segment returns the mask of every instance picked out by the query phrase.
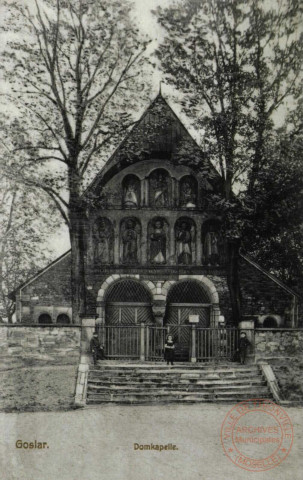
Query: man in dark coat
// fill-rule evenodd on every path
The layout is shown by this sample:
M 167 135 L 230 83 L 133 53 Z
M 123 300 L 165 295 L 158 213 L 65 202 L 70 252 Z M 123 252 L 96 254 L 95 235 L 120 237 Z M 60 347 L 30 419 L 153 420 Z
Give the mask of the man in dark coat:
M 105 347 L 101 346 L 99 341 L 97 332 L 94 332 L 93 336 L 90 342 L 90 350 L 93 356 L 94 364 L 96 365 L 98 359 L 102 359 L 101 360 L 105 359 L 104 348 Z
M 245 332 L 241 332 L 240 336 L 239 345 L 240 364 L 245 364 L 246 357 L 247 353 L 247 350 L 250 344 L 249 340 L 247 339 L 246 334 Z

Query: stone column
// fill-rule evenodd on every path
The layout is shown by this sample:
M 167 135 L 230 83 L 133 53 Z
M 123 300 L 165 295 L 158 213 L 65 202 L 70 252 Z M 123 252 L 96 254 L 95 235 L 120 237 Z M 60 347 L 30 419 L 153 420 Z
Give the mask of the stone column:
M 169 261 L 168 263 L 173 265 L 176 263 L 175 258 L 176 258 L 175 237 L 175 222 L 173 218 L 171 218 L 169 226 L 169 233 L 170 231 L 169 237 L 170 235 L 169 242 Z
M 149 206 L 149 183 L 147 178 L 143 178 L 145 179 L 141 180 L 141 206 Z
M 115 265 L 119 265 L 120 263 L 120 246 L 119 227 L 120 229 L 119 221 L 116 221 L 114 225 L 114 263 Z
M 162 327 L 163 325 L 163 320 L 164 318 L 166 305 L 165 300 L 156 300 L 153 305 L 152 308 L 156 326 Z
M 96 324 L 104 324 L 105 322 L 105 302 L 97 300 L 96 305 L 97 317 Z
M 244 320 L 246 321 L 241 321 L 238 326 L 240 331 L 244 331 L 250 343 L 250 346 L 248 350 L 247 358 L 247 362 L 250 363 L 254 363 L 255 361 L 255 327 L 254 320 Z
M 175 181 L 175 205 L 177 208 L 180 204 L 180 184 L 178 180 L 176 178 Z
M 212 307 L 212 309 L 210 321 L 210 326 L 213 328 L 217 328 L 219 325 L 220 309 L 218 304 L 213 304 Z
M 93 335 L 95 329 L 96 323 L 96 318 L 91 316 L 89 317 L 83 317 L 82 319 L 81 336 L 81 341 L 80 346 L 81 354 L 89 353 L 90 351 L 90 341 Z
M 194 262 L 198 265 L 202 265 L 202 248 L 201 229 L 201 223 L 199 220 L 196 225 L 197 230 L 196 233 L 196 262 Z
M 148 259 L 147 258 L 147 253 L 148 247 L 147 249 L 148 237 L 147 239 L 148 231 L 147 232 L 148 228 L 147 229 L 148 224 L 147 219 L 146 221 L 143 217 L 141 220 L 141 229 L 142 227 L 141 236 L 141 260 L 142 264 L 147 264 Z

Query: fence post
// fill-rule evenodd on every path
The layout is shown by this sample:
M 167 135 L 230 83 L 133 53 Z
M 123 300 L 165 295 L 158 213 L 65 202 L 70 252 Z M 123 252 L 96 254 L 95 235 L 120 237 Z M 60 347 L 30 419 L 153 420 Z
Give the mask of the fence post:
M 196 353 L 196 325 L 194 324 L 192 324 L 191 335 L 191 344 L 192 342 L 191 349 L 191 361 L 192 363 L 196 363 L 197 362 Z
M 141 323 L 140 328 L 140 361 L 145 361 L 145 324 L 143 323 Z
M 145 348 L 146 346 L 145 356 L 146 360 L 149 360 L 149 351 L 150 343 L 149 345 L 150 341 L 150 330 L 148 325 L 146 325 L 146 344 Z

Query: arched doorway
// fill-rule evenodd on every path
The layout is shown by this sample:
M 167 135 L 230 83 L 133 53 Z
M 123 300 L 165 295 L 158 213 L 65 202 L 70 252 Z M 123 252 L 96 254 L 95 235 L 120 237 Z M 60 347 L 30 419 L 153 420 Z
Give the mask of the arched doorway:
M 105 299 L 106 311 L 106 325 L 131 325 L 143 323 L 152 323 L 153 321 L 151 305 L 151 295 L 147 288 L 139 282 L 131 279 L 125 279 L 111 285 L 106 293 Z
M 131 279 L 125 279 L 112 284 L 108 289 L 105 296 L 105 326 L 100 328 L 101 336 L 101 340 L 105 347 L 105 353 L 108 358 L 138 358 L 140 355 L 140 347 L 141 323 L 148 324 L 153 323 L 152 306 L 152 299 L 151 294 L 146 287 L 139 282 Z
M 208 294 L 200 283 L 194 280 L 188 280 L 179 282 L 172 286 L 167 295 L 167 300 L 166 311 L 164 321 L 165 326 L 168 327 L 169 331 L 173 336 L 176 343 L 176 360 L 187 361 L 190 355 L 190 337 L 191 333 L 190 324 L 190 316 L 195 315 L 198 320 L 197 326 L 203 328 L 209 327 L 210 323 L 210 317 L 211 305 Z

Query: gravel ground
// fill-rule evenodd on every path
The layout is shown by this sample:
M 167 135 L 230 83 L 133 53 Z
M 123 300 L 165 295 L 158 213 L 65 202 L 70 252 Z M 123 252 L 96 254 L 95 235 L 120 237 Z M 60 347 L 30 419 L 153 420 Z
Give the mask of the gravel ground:
M 182 480 L 241 480 L 251 478 L 261 480 L 301 480 L 303 468 L 302 444 L 303 440 L 303 408 L 288 408 L 287 411 L 294 426 L 294 442 L 291 452 L 284 462 L 272 470 L 258 473 L 246 471 L 236 466 L 224 455 L 220 440 L 220 427 L 231 406 L 201 404 L 189 406 L 106 406 L 66 412 L 48 412 L 0 414 L 1 441 L 0 448 L 1 479 L 6 480 L 157 480 L 165 479 Z M 134 451 L 134 443 L 144 444 L 153 443 L 161 444 L 172 443 L 177 445 L 178 450 L 161 452 L 155 451 Z M 18 439 L 25 441 L 34 441 L 47 442 L 49 449 L 33 450 L 16 449 L 15 444 Z

